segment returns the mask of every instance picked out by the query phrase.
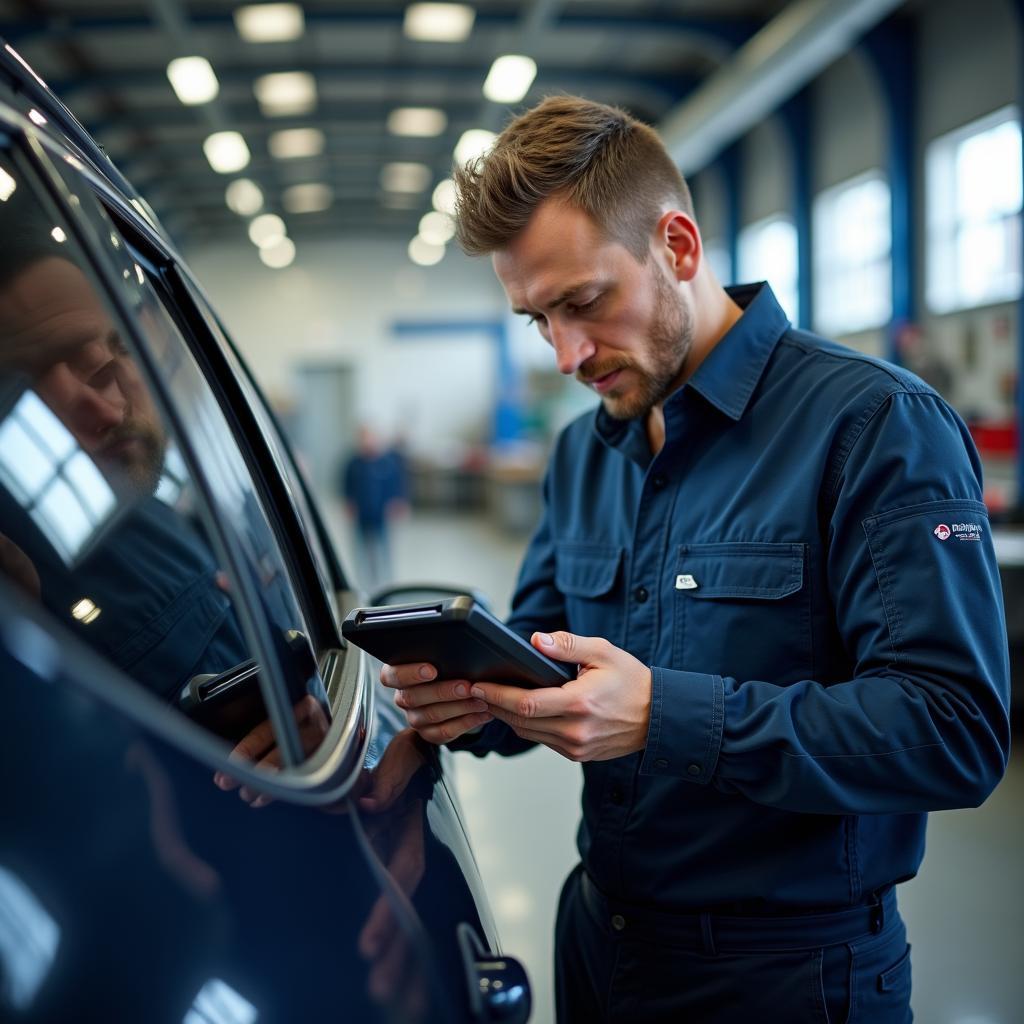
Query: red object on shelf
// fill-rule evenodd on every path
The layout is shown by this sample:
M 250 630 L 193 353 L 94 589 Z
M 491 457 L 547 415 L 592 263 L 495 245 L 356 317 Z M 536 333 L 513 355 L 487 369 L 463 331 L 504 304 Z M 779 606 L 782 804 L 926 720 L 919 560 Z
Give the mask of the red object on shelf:
M 969 424 L 969 430 L 981 456 L 1014 456 L 1018 450 L 1017 427 L 1015 421 L 989 421 Z

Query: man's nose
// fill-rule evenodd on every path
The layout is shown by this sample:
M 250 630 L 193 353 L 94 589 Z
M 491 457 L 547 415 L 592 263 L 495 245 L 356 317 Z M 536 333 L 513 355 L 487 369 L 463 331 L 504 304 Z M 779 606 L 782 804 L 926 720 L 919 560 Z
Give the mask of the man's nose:
M 596 353 L 596 344 L 588 338 L 586 331 L 583 327 L 570 324 L 565 324 L 552 320 L 549 327 L 550 333 L 550 340 L 556 355 L 556 364 L 559 372 L 566 375 L 575 374 L 579 367 Z
M 98 388 L 88 385 L 83 386 L 78 397 L 76 412 L 76 419 L 81 429 L 95 436 L 101 436 L 108 431 L 120 425 L 124 421 L 127 402 L 117 382 L 111 381 L 102 388 Z

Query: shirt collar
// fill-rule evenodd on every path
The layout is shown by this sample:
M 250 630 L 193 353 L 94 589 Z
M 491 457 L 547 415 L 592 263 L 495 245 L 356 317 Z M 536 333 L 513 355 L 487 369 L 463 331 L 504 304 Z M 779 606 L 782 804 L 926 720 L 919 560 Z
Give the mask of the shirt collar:
M 761 283 L 728 287 L 726 292 L 743 310 L 742 315 L 710 352 L 687 383 L 720 411 L 737 421 L 742 417 L 779 339 L 791 325 L 768 283 Z
M 718 342 L 686 384 L 666 400 L 666 406 L 672 405 L 687 388 L 691 387 L 722 412 L 737 421 L 742 417 L 779 339 L 791 325 L 767 282 L 727 287 L 725 291 L 743 310 L 742 315 Z M 600 438 L 611 446 L 620 447 L 628 434 L 631 440 L 646 439 L 641 420 L 622 421 L 611 418 L 600 404 L 597 409 L 594 426 Z

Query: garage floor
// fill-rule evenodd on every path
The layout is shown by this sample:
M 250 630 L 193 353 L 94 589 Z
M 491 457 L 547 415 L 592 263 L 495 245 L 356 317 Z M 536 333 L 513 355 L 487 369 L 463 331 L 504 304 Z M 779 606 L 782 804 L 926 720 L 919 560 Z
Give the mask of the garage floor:
M 913 946 L 915 1015 L 919 1024 L 1019 1024 L 1024 1015 L 1024 762 L 1019 757 L 994 795 L 981 809 L 936 813 L 930 822 L 928 850 L 921 876 L 900 888 L 900 902 Z M 580 781 L 579 768 L 545 749 L 514 759 L 458 757 L 456 779 L 470 831 L 499 926 L 505 951 L 524 961 L 532 979 L 535 1001 L 534 1024 L 552 1024 L 551 936 L 556 900 L 562 879 L 576 860 L 573 843 Z M 498 614 L 504 614 L 525 540 L 511 540 L 480 519 L 445 516 L 415 516 L 398 527 L 394 543 L 396 578 L 472 584 L 489 595 Z

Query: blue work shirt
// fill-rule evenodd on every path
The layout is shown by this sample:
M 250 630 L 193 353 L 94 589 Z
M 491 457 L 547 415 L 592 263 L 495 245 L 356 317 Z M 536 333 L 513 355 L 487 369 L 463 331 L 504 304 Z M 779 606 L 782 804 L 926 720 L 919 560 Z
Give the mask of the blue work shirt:
M 652 667 L 652 695 L 646 749 L 632 755 L 586 765 L 578 848 L 587 871 L 607 896 L 662 908 L 767 914 L 861 904 L 874 892 L 915 874 L 923 856 L 927 811 L 980 804 L 1002 777 L 1008 753 L 1008 660 L 1001 592 L 976 453 L 964 423 L 939 395 L 909 372 L 791 327 L 768 285 L 729 289 L 744 313 L 689 379 L 664 404 L 665 446 L 652 457 L 642 420 L 616 421 L 600 408 L 570 423 L 557 441 L 546 478 L 544 518 L 526 553 L 509 624 L 521 634 L 562 629 L 605 638 Z M 477 753 L 519 751 L 528 745 L 495 721 L 463 745 Z

